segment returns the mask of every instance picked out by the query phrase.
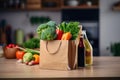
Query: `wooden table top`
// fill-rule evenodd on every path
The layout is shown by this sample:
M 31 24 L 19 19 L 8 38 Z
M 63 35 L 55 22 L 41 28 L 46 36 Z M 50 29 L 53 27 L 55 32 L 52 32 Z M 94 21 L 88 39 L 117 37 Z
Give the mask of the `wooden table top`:
M 0 78 L 37 78 L 41 79 L 42 77 L 42 79 L 47 78 L 45 79 L 51 78 L 49 79 L 54 78 L 74 78 L 72 79 L 77 78 L 90 78 L 111 77 L 120 77 L 120 57 L 94 57 L 94 65 L 90 67 L 83 68 L 75 70 L 67 71 L 50 70 L 45 70 L 39 69 L 39 66 L 37 65 L 32 66 L 28 66 L 24 64 L 20 63 L 18 63 L 16 59 L 10 59 L 0 58 Z

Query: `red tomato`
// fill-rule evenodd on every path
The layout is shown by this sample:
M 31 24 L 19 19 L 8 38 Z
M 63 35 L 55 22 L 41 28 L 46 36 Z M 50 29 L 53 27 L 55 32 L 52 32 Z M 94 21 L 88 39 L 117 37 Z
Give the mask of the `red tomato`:
M 11 48 L 12 48 L 12 44 L 9 44 L 8 47 Z
M 13 49 L 14 46 L 15 48 L 15 44 L 11 44 Z
M 26 52 L 22 51 L 18 50 L 17 52 L 16 50 L 16 59 L 23 59 L 23 57 L 25 53 Z
M 8 45 L 9 48 L 13 48 L 17 45 L 11 43 L 11 44 Z

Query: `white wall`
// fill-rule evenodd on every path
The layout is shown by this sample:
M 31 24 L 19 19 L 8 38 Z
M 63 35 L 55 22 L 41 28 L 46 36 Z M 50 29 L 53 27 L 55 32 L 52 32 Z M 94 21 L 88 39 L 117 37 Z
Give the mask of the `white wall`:
M 111 41 L 112 42 L 116 42 L 120 41 L 120 11 L 113 11 L 111 8 L 113 4 L 114 3 L 120 0 L 100 0 L 100 47 L 101 55 L 105 55 L 103 56 L 107 55 L 111 55 L 109 51 L 106 50 L 107 47 L 110 46 Z
M 58 23 L 60 23 L 61 19 L 61 15 L 60 11 L 32 11 L 34 12 L 30 11 L 28 12 L 22 11 L 16 12 L 18 11 L 11 12 L 7 11 L 9 12 L 4 12 L 0 13 L 0 21 L 2 19 L 6 19 L 8 23 L 10 23 L 13 28 L 13 30 L 18 29 L 19 28 L 24 30 L 25 34 L 32 32 L 36 32 L 35 31 L 37 27 L 38 26 L 34 26 L 30 24 L 29 19 L 31 16 L 49 16 L 50 18 Z
M 39 25 L 34 25 L 34 26 L 30 24 L 30 21 L 29 20 L 31 16 L 49 16 L 51 20 L 53 20 L 57 22 L 55 23 L 60 23 L 61 21 L 61 15 L 60 11 L 32 11 L 34 12 L 30 11 L 29 12 L 25 11 L 20 11 L 16 12 L 18 11 L 11 12 L 7 11 L 9 12 L 4 12 L 0 13 L 0 20 L 3 19 L 5 19 L 8 23 L 9 24 L 12 26 L 12 33 L 13 31 L 11 38 L 12 36 L 12 41 L 14 42 L 15 41 L 14 38 L 15 40 L 14 33 L 16 29 L 22 29 L 23 30 L 25 39 L 27 39 L 28 34 L 32 32 L 32 33 L 36 34 L 36 30 L 38 26 Z

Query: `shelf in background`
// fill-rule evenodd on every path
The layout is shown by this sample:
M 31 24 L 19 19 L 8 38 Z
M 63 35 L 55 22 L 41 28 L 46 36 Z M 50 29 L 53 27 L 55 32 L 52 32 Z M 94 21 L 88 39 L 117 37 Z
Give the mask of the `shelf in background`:
M 98 9 L 99 8 L 98 5 L 86 6 L 88 5 L 82 5 L 78 6 L 62 6 L 62 9 Z
M 120 11 L 120 6 L 116 6 L 116 7 L 111 8 L 115 11 Z
M 54 8 L 50 7 L 52 8 L 43 7 L 45 8 L 40 9 L 42 10 L 49 11 L 58 11 L 62 9 L 58 7 Z
M 28 8 L 22 9 L 23 8 L 16 9 L 11 8 L 7 9 L 0 9 L 0 11 L 58 11 L 62 9 L 60 8 L 40 8 L 32 9 Z
M 42 11 L 40 10 L 47 11 L 59 11 L 63 9 L 98 9 L 100 8 L 96 5 L 90 6 L 84 5 L 80 5 L 82 6 L 69 6 L 55 7 L 49 7 L 35 8 L 31 9 L 33 8 L 23 8 L 25 9 L 20 8 L 16 9 L 17 8 L 10 8 L 6 9 L 8 8 L 2 9 L 0 9 L 0 11 Z M 120 7 L 116 8 L 113 9 L 115 10 L 120 10 Z
M 86 5 L 86 2 L 82 3 L 79 3 L 79 4 L 75 6 L 69 6 L 71 5 L 67 4 L 68 0 L 33 0 L 35 1 L 31 0 L 26 0 L 26 3 L 25 1 L 24 3 L 25 0 L 23 0 L 23 3 L 19 5 L 21 6 L 17 6 L 17 8 L 12 5 L 11 6 L 9 5 L 5 7 L 1 7 L 1 5 L 3 4 L 0 4 L 0 8 L 1 8 L 0 11 L 37 11 L 41 10 L 50 11 L 59 11 L 63 9 L 99 9 L 99 4 L 91 4 L 89 7 L 87 3 Z M 5 1 L 0 1 L 1 3 L 6 3 L 4 2 L 8 3 L 6 2 L 10 0 L 3 0 Z M 95 0 L 98 2 L 99 2 L 99 0 Z M 22 0 L 20 0 L 21 1 L 22 3 Z M 18 4 L 13 4 L 16 5 Z

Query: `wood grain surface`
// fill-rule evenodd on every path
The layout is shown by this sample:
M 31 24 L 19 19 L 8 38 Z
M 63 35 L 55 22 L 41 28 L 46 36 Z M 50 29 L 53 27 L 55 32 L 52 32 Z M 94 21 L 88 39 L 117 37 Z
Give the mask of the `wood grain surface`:
M 98 78 L 102 79 L 100 78 L 106 78 L 105 77 L 109 78 L 113 77 L 120 78 L 120 57 L 94 57 L 94 62 L 93 66 L 84 68 L 76 69 L 77 70 L 66 71 L 50 70 L 45 70 L 39 69 L 39 65 L 29 66 L 26 65 L 21 63 L 18 63 L 16 59 L 10 59 L 0 58 L 0 78 L 4 78 L 2 79 L 9 78 L 31 78 L 44 79 L 48 80 L 49 79 L 59 79 L 61 78 L 63 80 L 63 78 L 65 79 L 69 78 L 74 79 L 76 78 L 77 79 L 83 78 L 83 80 L 87 80 L 84 78 L 91 78 L 93 80 L 92 78 L 96 78 L 98 79 L 96 80 L 100 80 Z M 115 80 L 117 80 L 116 78 Z

